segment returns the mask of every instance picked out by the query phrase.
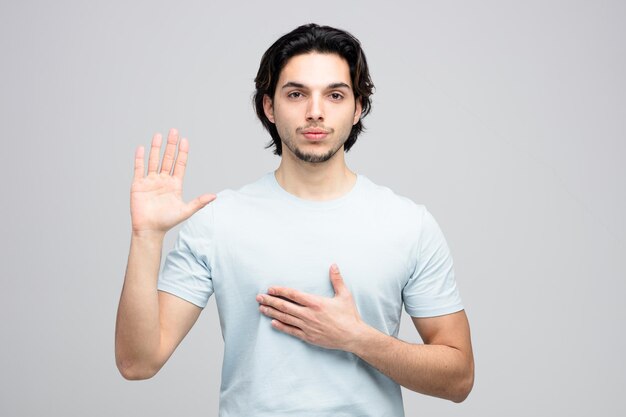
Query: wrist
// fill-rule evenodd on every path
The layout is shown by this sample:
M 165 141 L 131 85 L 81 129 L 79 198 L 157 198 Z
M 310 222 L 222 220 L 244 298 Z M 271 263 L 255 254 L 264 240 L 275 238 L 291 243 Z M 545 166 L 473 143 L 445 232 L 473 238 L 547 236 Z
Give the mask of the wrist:
M 356 355 L 360 357 L 363 355 L 367 348 L 371 346 L 376 338 L 376 337 L 379 332 L 374 328 L 368 325 L 364 322 L 361 322 L 361 324 L 357 329 L 350 341 L 349 344 L 345 350 Z
M 164 239 L 166 233 L 162 231 L 154 230 L 132 230 L 131 237 L 131 241 L 145 241 L 162 242 Z

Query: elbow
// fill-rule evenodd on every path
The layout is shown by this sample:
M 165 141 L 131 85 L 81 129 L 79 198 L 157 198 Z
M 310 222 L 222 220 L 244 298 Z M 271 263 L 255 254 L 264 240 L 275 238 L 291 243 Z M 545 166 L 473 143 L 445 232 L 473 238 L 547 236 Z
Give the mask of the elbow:
M 116 362 L 118 370 L 124 379 L 132 381 L 137 380 L 144 380 L 152 378 L 158 371 L 158 369 L 144 365 L 139 364 L 131 361 L 118 359 Z
M 122 376 L 127 380 L 131 381 L 144 380 L 152 378 L 156 373 L 148 371 L 131 368 L 122 368 L 119 369 Z
M 466 400 L 470 393 L 473 387 L 474 383 L 474 372 L 473 368 L 467 372 L 456 385 L 456 388 L 452 394 L 448 399 L 455 403 L 460 403 Z
M 472 389 L 472 384 L 471 384 L 460 387 L 454 394 L 454 395 L 449 398 L 452 402 L 457 403 L 461 403 L 466 400 L 470 393 Z
M 124 379 L 129 380 L 145 380 L 154 377 L 162 367 L 165 361 L 161 361 L 157 354 L 148 352 L 144 350 L 139 352 L 131 346 L 125 346 L 116 339 L 115 350 L 115 361 L 118 370 Z

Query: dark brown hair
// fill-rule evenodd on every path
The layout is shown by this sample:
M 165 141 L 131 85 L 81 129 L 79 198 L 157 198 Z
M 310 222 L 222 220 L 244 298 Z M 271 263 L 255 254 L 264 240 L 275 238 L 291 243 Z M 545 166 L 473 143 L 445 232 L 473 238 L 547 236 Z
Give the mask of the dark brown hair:
M 263 106 L 263 98 L 266 94 L 273 100 L 280 73 L 289 59 L 294 56 L 313 52 L 337 54 L 346 60 L 348 64 L 355 100 L 360 100 L 362 107 L 361 120 L 371 111 L 371 98 L 374 87 L 370 77 L 366 58 L 359 41 L 348 32 L 327 26 L 321 26 L 314 23 L 301 26 L 279 38 L 263 55 L 255 81 L 256 90 L 253 100 L 257 115 L 272 138 L 272 142 L 268 143 L 265 148 L 275 147 L 274 154 L 282 155 L 282 144 L 276 126 L 266 117 Z M 344 145 L 344 151 L 348 151 L 356 141 L 357 136 L 365 129 L 360 119 L 353 127 Z

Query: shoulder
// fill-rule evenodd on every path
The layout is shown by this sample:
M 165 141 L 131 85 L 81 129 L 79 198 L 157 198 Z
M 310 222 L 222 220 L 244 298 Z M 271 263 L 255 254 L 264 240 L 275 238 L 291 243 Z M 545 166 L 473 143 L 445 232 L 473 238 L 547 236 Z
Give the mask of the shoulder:
M 397 193 L 389 187 L 377 184 L 365 176 L 361 175 L 364 191 L 363 196 L 376 208 L 382 213 L 394 214 L 400 216 L 404 219 L 408 219 L 412 222 L 420 223 L 428 211 L 423 204 L 419 204 L 410 198 L 406 196 Z
M 226 188 L 216 193 L 217 198 L 210 203 L 194 215 L 195 218 L 192 223 L 196 223 L 216 227 L 220 225 L 229 226 L 234 222 L 240 222 L 247 218 L 254 217 L 254 214 L 261 210 L 272 201 L 272 186 L 267 173 L 253 182 L 244 185 L 238 188 Z
M 223 207 L 230 207 L 251 199 L 267 197 L 271 184 L 268 177 L 269 173 L 264 175 L 252 182 L 235 189 L 227 188 L 216 193 L 217 198 L 212 203 L 217 210 Z

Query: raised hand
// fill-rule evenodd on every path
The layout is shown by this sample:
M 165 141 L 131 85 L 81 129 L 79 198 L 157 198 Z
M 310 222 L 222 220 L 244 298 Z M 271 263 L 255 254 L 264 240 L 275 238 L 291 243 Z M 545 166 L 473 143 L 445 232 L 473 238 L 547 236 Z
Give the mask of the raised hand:
M 158 133 L 153 136 L 149 157 L 147 175 L 145 173 L 144 161 L 145 147 L 141 146 L 136 150 L 133 182 L 131 188 L 131 208 L 132 230 L 134 234 L 165 234 L 168 230 L 189 217 L 216 198 L 215 194 L 204 194 L 187 203 L 182 200 L 182 185 L 188 156 L 189 146 L 187 138 L 182 138 L 179 143 L 179 136 L 176 129 L 171 129 L 169 133 L 163 159 L 159 170 L 159 158 L 162 140 L 162 135 Z

